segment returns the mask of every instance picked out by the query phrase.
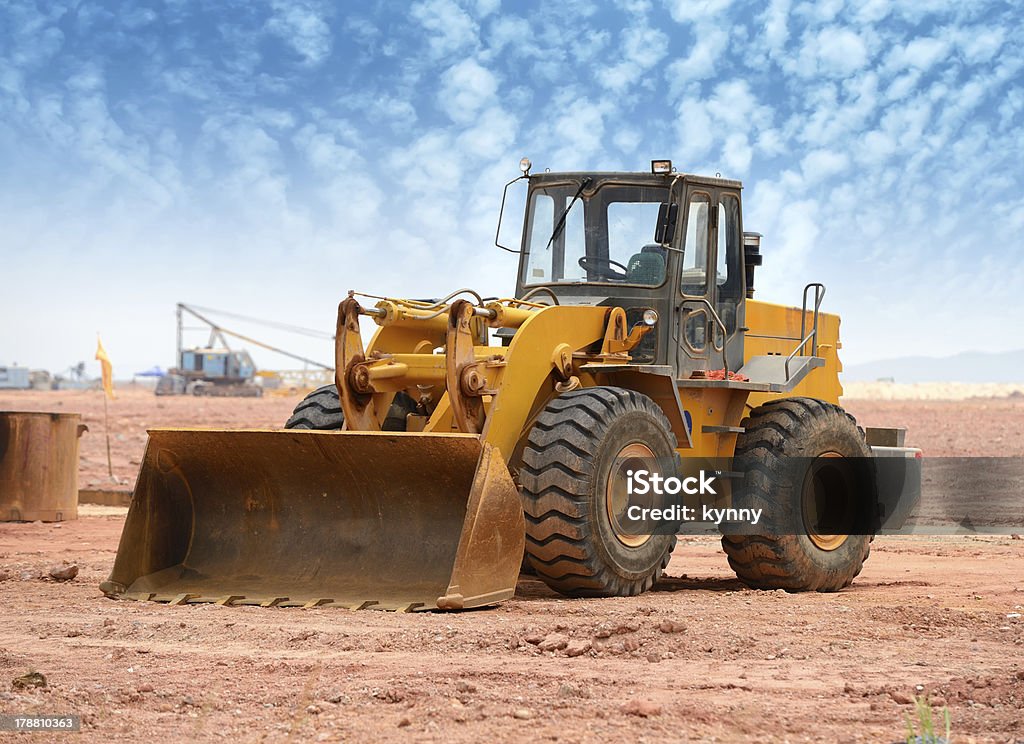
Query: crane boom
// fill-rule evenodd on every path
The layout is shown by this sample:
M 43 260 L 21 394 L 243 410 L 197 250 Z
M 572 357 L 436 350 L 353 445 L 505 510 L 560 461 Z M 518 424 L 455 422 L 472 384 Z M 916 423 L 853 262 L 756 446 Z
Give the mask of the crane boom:
M 199 312 L 195 307 L 182 303 L 178 303 L 178 308 L 190 314 L 210 326 L 214 332 L 226 334 L 243 341 L 296 360 L 327 370 L 332 370 L 333 367 L 284 350 L 224 327 L 214 322 Z

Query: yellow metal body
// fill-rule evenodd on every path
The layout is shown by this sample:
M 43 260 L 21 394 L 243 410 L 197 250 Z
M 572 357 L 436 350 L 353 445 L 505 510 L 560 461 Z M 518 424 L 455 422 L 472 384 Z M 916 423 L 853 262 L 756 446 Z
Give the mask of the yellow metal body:
M 637 369 L 628 356 L 646 331 L 627 327 L 623 309 L 592 306 L 538 306 L 511 300 L 476 304 L 463 300 L 436 304 L 383 299 L 370 309 L 350 297 L 339 305 L 335 378 L 345 419 L 344 432 L 152 430 L 115 565 L 104 591 L 112 596 L 169 601 L 426 609 L 471 607 L 499 601 L 513 595 L 523 549 L 525 526 L 514 477 L 523 444 L 534 419 L 552 398 L 565 391 L 596 385 L 624 385 L 650 396 L 666 412 L 684 458 L 731 457 L 738 434 L 720 428 L 737 427 L 748 409 L 770 397 L 735 384 L 701 387 Z M 801 310 L 748 300 L 746 355 L 790 354 L 799 340 Z M 818 351 L 826 360 L 789 393 L 839 401 L 838 317 L 819 315 Z M 403 392 L 419 405 L 406 433 L 380 431 L 398 392 Z M 509 346 L 488 345 L 488 329 L 516 328 Z M 379 327 L 371 340 L 363 344 L 359 316 L 371 315 Z
M 498 322 L 518 329 L 509 347 L 475 345 L 476 330 L 468 329 L 471 354 L 453 374 L 463 376 L 467 365 L 475 364 L 483 386 L 483 395 L 463 395 L 463 379 L 450 380 L 449 362 L 459 341 L 458 334 L 448 342 L 448 314 L 428 321 L 396 313 L 376 321 L 381 325 L 363 354 L 360 341 L 353 343 L 343 318 L 339 318 L 338 349 L 348 344 L 353 350 L 352 357 L 337 359 L 342 401 L 362 395 L 367 398 L 364 408 L 345 409 L 348 430 L 356 429 L 352 421 L 366 421 L 365 429 L 380 428 L 396 392 L 405 392 L 431 412 L 423 432 L 444 433 L 466 431 L 452 414 L 452 392 L 459 398 L 480 398 L 485 420 L 478 433 L 483 440 L 497 448 L 506 460 L 513 457 L 527 424 L 555 393 L 555 386 L 573 376 L 564 370 L 574 370 L 587 361 L 599 361 L 615 355 L 587 352 L 604 341 L 610 315 L 625 317 L 609 308 L 586 306 L 555 306 L 528 310 L 506 307 Z M 630 360 L 624 349 L 616 355 L 623 365 Z M 364 388 L 349 383 L 369 381 Z M 342 308 L 341 315 L 354 308 Z
M 495 316 L 487 321 L 491 327 L 510 327 L 518 329 L 508 348 L 474 344 L 478 329 L 463 333 L 473 352 L 464 355 L 461 370 L 475 362 L 488 394 L 478 396 L 483 421 L 463 426 L 452 412 L 452 398 L 468 398 L 464 379 L 455 380 L 450 368 L 458 338 L 448 333 L 449 320 L 443 313 L 426 321 L 418 319 L 433 313 L 395 311 L 393 303 L 381 302 L 387 316 L 376 320 L 380 326 L 358 363 L 372 383 L 373 418 L 382 423 L 395 392 L 404 391 L 432 411 L 423 431 L 438 433 L 460 431 L 478 433 L 513 465 L 532 419 L 558 391 L 558 386 L 573 383 L 583 387 L 612 384 L 633 387 L 658 401 L 672 423 L 684 457 L 732 457 L 736 433 L 704 431 L 705 427 L 737 427 L 749 410 L 773 398 L 805 396 L 838 404 L 842 391 L 839 379 L 839 316 L 819 312 L 817 350 L 825 366 L 814 369 L 788 393 L 751 392 L 740 386 L 715 388 L 679 386 L 678 401 L 663 388 L 675 387 L 677 382 L 661 376 L 586 371 L 587 364 L 628 364 L 630 350 L 639 343 L 643 328 L 626 328 L 625 315 L 620 308 L 585 306 L 548 306 L 524 308 L 495 303 L 485 306 Z M 805 335 L 813 323 L 813 311 L 747 299 L 744 356 L 773 355 L 788 356 L 801 341 L 801 320 Z M 686 413 L 692 422 L 689 432 L 680 431 Z M 473 308 L 467 303 L 461 306 L 464 314 Z M 466 319 L 487 319 L 467 314 Z
M 805 316 L 805 331 L 811 327 L 812 313 L 808 310 L 805 314 L 798 308 L 749 299 L 746 303 L 746 325 L 750 330 L 745 334 L 744 355 L 746 359 L 759 355 L 776 354 L 785 356 L 791 353 L 800 341 L 801 315 Z M 838 375 L 843 369 L 837 353 L 842 346 L 839 340 L 840 319 L 838 315 L 821 312 L 818 319 L 818 333 L 817 354 L 824 359 L 825 365 L 811 372 L 787 397 L 801 396 L 810 397 L 837 404 L 843 392 Z M 753 394 L 750 399 L 750 405 L 756 407 L 775 395 Z

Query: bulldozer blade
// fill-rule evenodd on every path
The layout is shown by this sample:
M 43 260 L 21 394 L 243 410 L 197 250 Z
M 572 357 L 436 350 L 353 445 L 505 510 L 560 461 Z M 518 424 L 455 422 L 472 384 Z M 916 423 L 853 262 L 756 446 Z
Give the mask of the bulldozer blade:
M 474 435 L 344 431 L 159 429 L 151 432 L 110 578 L 100 586 L 107 596 L 182 604 L 202 602 L 272 606 L 335 606 L 397 610 L 470 608 L 495 603 L 513 596 L 524 547 L 524 521 L 518 491 L 498 450 Z

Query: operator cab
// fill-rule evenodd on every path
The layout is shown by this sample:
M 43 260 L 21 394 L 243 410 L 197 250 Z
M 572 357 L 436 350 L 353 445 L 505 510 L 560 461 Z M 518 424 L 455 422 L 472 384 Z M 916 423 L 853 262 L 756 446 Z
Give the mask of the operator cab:
M 523 176 L 529 181 L 515 296 L 548 303 L 552 294 L 560 304 L 592 304 L 624 307 L 630 326 L 643 320 L 645 310 L 654 309 L 658 318 L 654 329 L 632 353 L 633 362 L 672 366 L 681 379 L 697 369 L 722 369 L 724 353 L 732 370 L 743 364 L 743 303 L 745 288 L 740 197 L 741 185 L 738 181 L 676 173 L 666 161 L 654 161 L 662 167 L 651 173 L 546 173 Z

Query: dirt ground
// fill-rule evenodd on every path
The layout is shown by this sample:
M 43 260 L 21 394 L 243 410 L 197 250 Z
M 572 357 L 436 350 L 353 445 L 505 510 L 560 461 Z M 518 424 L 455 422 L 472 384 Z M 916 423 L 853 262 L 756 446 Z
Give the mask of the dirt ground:
M 682 539 L 661 585 L 639 598 L 565 600 L 524 576 L 516 599 L 493 609 L 460 613 L 391 614 L 371 611 L 163 605 L 108 601 L 96 589 L 112 566 L 125 509 L 83 506 L 79 520 L 60 524 L 0 524 L 0 673 L 0 713 L 77 713 L 83 717 L 82 741 L 231 739 L 241 741 L 430 740 L 845 741 L 892 742 L 904 740 L 912 696 L 919 694 L 951 710 L 954 741 L 1024 742 L 1024 540 L 1003 536 L 879 538 L 861 577 L 843 593 L 796 595 L 746 590 L 735 580 L 715 539 Z M 1018 397 L 951 401 L 853 400 L 847 405 L 864 425 L 907 425 L 909 441 L 932 455 L 1024 455 L 1024 400 Z M 295 403 L 295 398 L 234 399 L 155 398 L 149 392 L 125 390 L 110 406 L 114 476 L 130 487 L 143 451 L 146 426 L 280 426 Z M 81 486 L 108 486 L 102 400 L 96 392 L 0 393 L 0 409 L 81 412 L 91 431 L 82 438 Z M 46 688 L 12 689 L 11 680 L 34 670 L 47 676 Z M 45 577 L 52 566 L 75 563 L 80 574 L 64 584 Z

